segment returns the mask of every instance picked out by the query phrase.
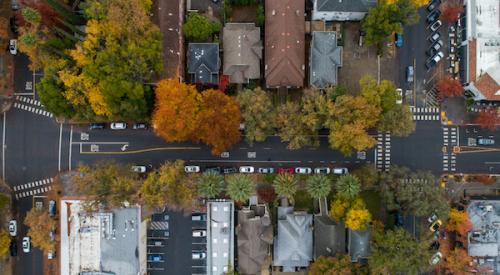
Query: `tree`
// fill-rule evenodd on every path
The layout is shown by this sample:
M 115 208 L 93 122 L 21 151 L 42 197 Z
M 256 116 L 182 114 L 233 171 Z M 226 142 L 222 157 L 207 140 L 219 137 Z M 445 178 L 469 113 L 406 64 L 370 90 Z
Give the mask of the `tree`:
M 197 42 L 206 42 L 211 35 L 216 32 L 220 31 L 220 23 L 215 23 L 211 22 L 208 18 L 198 13 L 190 13 L 183 27 L 183 32 L 185 36 L 188 41 Z
M 276 194 L 280 197 L 287 198 L 288 200 L 293 201 L 293 198 L 298 189 L 298 180 L 294 174 L 286 173 L 279 173 L 275 178 L 273 182 L 273 186 L 274 186 Z
M 302 115 L 300 111 L 300 105 L 294 102 L 289 101 L 278 107 L 276 114 L 276 124 L 278 128 L 278 134 L 282 142 L 288 142 L 287 148 L 293 150 L 312 144 L 311 140 L 307 135 L 307 130 L 305 126 L 302 122 Z
M 471 263 L 473 259 L 468 254 L 466 250 L 462 248 L 456 248 L 451 250 L 444 260 L 443 265 L 444 269 L 449 273 L 446 274 L 462 275 L 471 274 L 471 271 L 469 267 L 469 263 Z
M 52 113 L 57 117 L 65 117 L 69 118 L 74 116 L 76 112 L 72 106 L 64 96 L 63 84 L 57 76 L 57 69 L 54 67 L 45 67 L 44 74 L 40 82 L 36 84 L 36 89 L 40 98 L 41 103 Z
M 392 136 L 400 137 L 404 137 L 408 136 L 415 131 L 416 126 L 413 120 L 413 115 L 408 106 L 406 105 L 399 104 L 394 106 L 394 108 L 382 114 L 379 121 L 377 126 L 378 130 L 383 132 L 390 131 Z
M 493 109 L 489 110 L 488 109 L 482 111 L 478 113 L 474 120 L 474 123 L 479 125 L 482 128 L 493 130 L 495 130 L 497 126 L 497 124 L 500 124 L 500 115 L 497 109 Z
M 169 142 L 190 140 L 194 138 L 196 131 L 197 133 L 200 118 L 199 115 L 202 102 L 202 98 L 196 89 L 194 85 L 190 85 L 182 83 L 175 79 L 165 79 L 159 81 L 155 92 L 156 96 L 155 109 L 152 116 L 152 120 L 156 133 Z
M 317 199 L 325 197 L 330 193 L 332 185 L 331 179 L 326 175 L 322 174 L 316 174 L 307 178 L 306 183 L 306 188 L 307 192 L 311 195 L 312 198 Z
M 362 25 L 362 29 L 365 33 L 365 42 L 366 46 L 376 45 L 378 50 L 379 55 L 383 53 L 384 45 L 390 35 L 396 32 L 402 32 L 401 22 L 396 21 L 394 16 L 398 14 L 398 9 L 396 5 L 385 5 L 377 5 L 373 8 L 369 9 L 368 14 L 364 18 L 361 23 Z
M 199 115 L 200 121 L 197 131 L 197 138 L 208 145 L 212 146 L 212 154 L 217 155 L 228 149 L 240 140 L 240 133 L 239 128 L 241 117 L 238 104 L 235 99 L 217 90 L 209 89 L 211 90 L 205 90 L 202 94 L 202 104 Z
M 396 105 L 396 101 L 398 96 L 395 85 L 391 81 L 387 80 L 382 80 L 378 85 L 376 80 L 370 75 L 366 75 L 360 79 L 359 82 L 361 93 L 360 91 L 361 96 L 365 98 L 369 103 L 381 109 L 382 113 L 388 112 L 393 109 Z
M 264 8 L 262 4 L 259 4 L 257 7 L 256 12 L 256 16 L 255 23 L 256 21 L 256 26 L 261 27 L 263 27 L 265 22 L 265 17 Z
M 365 190 L 372 189 L 378 182 L 378 172 L 374 166 L 372 165 L 365 165 L 353 170 L 351 174 L 359 179 L 361 186 L 362 189 Z
M 215 198 L 220 195 L 224 189 L 224 177 L 220 174 L 214 171 L 205 171 L 201 176 L 198 181 L 198 190 L 199 194 L 207 198 Z
M 363 204 L 363 208 L 351 208 L 347 211 L 345 221 L 346 227 L 352 230 L 366 230 L 368 225 L 371 220 L 371 215 L 368 209 L 366 209 Z
M 457 209 L 451 207 L 448 218 L 448 222 L 446 224 L 446 229 L 449 231 L 453 231 L 457 233 L 458 235 L 462 236 L 466 236 L 467 232 L 468 232 L 473 229 L 472 228 L 472 224 L 466 211 L 461 211 Z
M 5 229 L 0 229 L 0 257 L 6 256 L 9 250 L 10 245 L 11 241 L 9 234 Z
M 349 200 L 339 193 L 337 193 L 333 201 L 332 202 L 331 201 L 329 214 L 332 219 L 338 222 L 342 220 L 345 216 L 346 213 L 350 206 L 350 204 Z
M 29 227 L 27 235 L 31 238 L 31 242 L 34 246 L 39 248 L 47 253 L 50 250 L 55 250 L 56 246 L 56 242 L 49 239 L 49 235 L 51 230 L 56 227 L 57 223 L 56 220 L 50 217 L 48 212 L 44 209 L 33 208 L 27 212 L 24 222 L 25 225 Z
M 252 90 L 247 89 L 238 93 L 237 98 L 241 111 L 241 115 L 244 123 L 245 123 L 245 141 L 251 145 L 256 141 L 260 142 L 263 141 L 274 132 L 274 118 L 273 107 L 271 98 L 266 91 L 262 90 L 259 86 L 256 89 Z
M 244 174 L 232 174 L 227 179 L 227 193 L 231 199 L 237 202 L 245 202 L 254 194 L 255 190 L 255 184 L 252 179 L 248 175 Z
M 463 92 L 464 90 L 459 80 L 455 79 L 450 75 L 447 75 L 439 80 L 436 85 L 436 88 L 442 97 L 446 97 L 463 96 Z
M 263 187 L 257 188 L 257 194 L 259 198 L 260 199 L 266 203 L 273 203 L 276 198 L 276 194 L 274 188 L 271 186 L 265 186 L 267 187 Z
M 21 12 L 22 16 L 25 21 L 30 24 L 34 26 L 38 26 L 39 25 L 41 21 L 41 17 L 40 13 L 36 10 L 32 8 L 28 7 L 26 7 L 21 10 Z
M 332 257 L 320 256 L 309 266 L 309 275 L 343 275 L 358 274 L 355 269 L 359 268 L 357 264 L 352 263 L 350 256 L 346 255 L 337 255 L 336 257 Z
M 442 15 L 441 16 L 442 20 L 449 23 L 453 23 L 458 21 L 460 17 L 460 16 L 464 11 L 464 7 L 462 1 L 458 0 L 451 0 L 444 2 L 441 6 Z
M 404 25 L 412 25 L 418 23 L 420 16 L 419 18 L 418 7 L 419 7 L 418 3 L 415 3 L 415 0 L 398 0 L 395 4 L 397 8 L 397 12 L 395 15 L 395 20 L 400 23 Z M 426 2 L 424 5 L 427 4 Z
M 307 131 L 306 133 L 309 138 L 309 142 L 315 147 L 319 147 L 319 140 L 318 131 L 323 128 L 329 113 L 328 107 L 329 103 L 328 97 L 318 90 L 310 89 L 305 89 L 302 97 L 301 104 L 301 118 L 303 126 Z
M 418 7 L 420 7 L 428 4 L 429 2 L 426 0 L 412 0 L 411 2 Z M 385 3 L 388 4 L 394 4 L 399 0 L 385 0 Z
M 374 230 L 371 248 L 371 254 L 368 259 L 369 266 L 373 274 L 396 274 L 400 273 L 411 274 L 418 274 L 423 271 L 426 266 L 428 266 L 428 261 L 431 256 L 428 250 L 428 243 L 416 240 L 413 236 L 404 229 L 399 228 L 380 233 Z
M 358 195 L 361 190 L 361 186 L 358 178 L 355 176 L 349 174 L 341 176 L 336 182 L 335 185 L 337 192 L 341 194 L 344 197 L 349 200 L 353 199 Z

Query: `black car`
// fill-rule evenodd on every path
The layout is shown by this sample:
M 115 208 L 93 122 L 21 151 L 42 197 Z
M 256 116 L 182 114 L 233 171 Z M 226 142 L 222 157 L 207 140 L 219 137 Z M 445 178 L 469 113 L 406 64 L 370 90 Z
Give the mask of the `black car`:
M 91 123 L 89 127 L 90 130 L 105 129 L 105 124 L 103 123 Z
M 224 167 L 222 171 L 225 174 L 233 173 L 237 173 L 238 171 L 239 170 L 235 167 Z
M 135 129 L 148 129 L 148 124 L 146 123 L 134 123 L 132 128 Z
M 440 0 L 436 0 L 432 1 L 427 7 L 427 9 L 430 13 L 431 12 L 437 8 L 438 8 L 441 2 Z
M 219 173 L 221 172 L 221 167 L 206 167 L 204 171 L 207 172 L 207 171 L 211 171 Z
M 10 29 L 12 33 L 17 34 L 18 32 L 18 27 L 16 23 L 16 19 L 15 16 L 11 16 L 13 17 L 10 17 Z
M 431 24 L 438 20 L 441 14 L 441 11 L 440 10 L 436 10 L 434 11 L 428 15 L 427 19 L 427 23 Z
M 15 239 L 12 239 L 9 247 L 10 252 L 10 256 L 14 257 L 17 256 L 17 243 Z

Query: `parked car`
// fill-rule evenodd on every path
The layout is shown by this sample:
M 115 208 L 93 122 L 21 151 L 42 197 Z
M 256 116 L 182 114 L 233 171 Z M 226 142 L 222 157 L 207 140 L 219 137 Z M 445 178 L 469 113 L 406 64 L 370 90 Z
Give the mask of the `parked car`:
M 110 128 L 113 130 L 123 130 L 127 128 L 127 123 L 123 122 L 113 122 L 115 123 L 111 123 Z
M 192 254 L 192 258 L 193 260 L 204 259 L 206 258 L 206 253 L 201 251 L 193 251 Z
M 339 175 L 343 175 L 348 173 L 348 169 L 346 168 L 334 168 L 333 170 L 333 174 Z
M 495 143 L 494 139 L 488 138 L 478 138 L 477 140 L 477 144 L 482 145 L 494 145 Z
M 50 200 L 48 204 L 48 208 L 49 216 L 51 217 L 55 217 L 56 215 L 56 202 L 54 200 Z
M 426 66 L 429 70 L 431 68 L 439 62 L 444 56 L 445 55 L 441 52 L 438 52 L 435 56 L 431 58 L 426 61 Z
M 432 59 L 435 63 L 438 63 L 444 56 L 443 51 L 442 53 L 441 51 L 437 53 Z
M 402 104 L 403 102 L 403 93 L 401 88 L 397 88 L 396 90 L 397 94 L 396 104 Z
M 264 174 L 268 174 L 276 172 L 275 171 L 275 169 L 271 167 L 260 167 L 262 168 L 258 168 L 258 173 Z
M 428 24 L 432 24 L 433 23 L 437 20 L 438 20 L 441 14 L 441 11 L 438 9 L 436 9 L 427 16 L 427 20 L 426 20 Z
M 148 129 L 148 124 L 146 123 L 134 123 L 132 128 L 135 129 Z
M 286 168 L 288 167 L 281 167 L 277 168 L 277 173 L 288 173 L 293 174 L 295 172 L 294 168 L 290 167 Z
M 188 173 L 196 173 L 200 172 L 200 167 L 198 166 L 185 166 L 184 169 L 185 172 Z
M 326 167 L 317 167 L 319 168 L 315 168 L 314 171 L 315 174 L 329 174 L 331 172 L 330 168 Z
M 439 230 L 440 226 L 442 225 L 442 221 L 440 219 L 436 219 L 432 224 L 431 222 L 430 228 L 429 226 L 430 231 L 434 232 Z
M 31 248 L 31 238 L 27 236 L 25 237 L 23 237 L 22 242 L 23 252 L 28 253 L 30 252 Z
M 89 127 L 89 130 L 92 130 L 105 129 L 105 124 L 103 123 L 91 123 Z
M 192 221 L 206 221 L 206 217 L 207 217 L 205 213 L 193 213 L 192 216 Z
M 14 257 L 17 256 L 17 249 L 18 251 L 17 245 L 17 241 L 13 238 L 12 240 L 11 238 L 10 247 L 9 245 L 10 256 Z
M 47 256 L 49 260 L 54 259 L 55 257 L 55 251 L 53 250 L 49 250 Z
M 53 227 L 49 232 L 49 239 L 52 241 L 54 241 L 56 237 L 55 227 Z
M 437 8 L 438 8 L 441 2 L 440 0 L 435 0 L 431 2 L 430 2 L 427 7 L 427 9 L 430 13 L 431 12 Z
M 9 52 L 13 55 L 17 55 L 17 40 L 15 39 L 10 39 L 9 44 Z
M 211 167 L 206 167 L 204 171 L 207 172 L 205 171 L 210 171 L 218 173 L 221 173 L 221 167 L 213 166 Z
M 147 167 L 143 165 L 133 165 L 131 168 L 133 172 L 138 173 L 146 173 L 147 169 Z
M 151 262 L 161 262 L 163 259 L 162 255 L 158 255 L 154 254 L 152 255 L 148 255 L 148 261 Z
M 8 228 L 10 236 L 11 236 L 15 237 L 17 234 L 17 221 L 15 220 L 10 220 L 9 223 Z
M 428 56 L 434 56 L 439 50 L 443 46 L 443 42 L 444 41 L 440 40 L 431 45 L 431 46 L 427 52 L 426 52 Z
M 435 253 L 431 258 L 429 262 L 431 265 L 435 265 L 439 263 L 442 257 L 442 253 L 438 251 L 438 252 Z
M 11 16 L 9 22 L 10 20 L 10 29 L 12 33 L 17 34 L 18 32 L 18 27 L 16 22 L 16 18 L 15 16 Z
M 414 70 L 413 66 L 408 66 L 406 69 L 406 74 L 407 82 L 409 83 L 413 82 L 414 78 Z
M 206 237 L 206 230 L 193 230 L 192 232 L 192 236 L 195 237 Z
M 432 223 L 439 218 L 437 216 L 436 214 L 433 214 L 433 215 L 427 218 L 427 221 L 430 223 Z
M 222 170 L 223 173 L 226 174 L 233 173 L 237 173 L 238 171 L 239 170 L 235 167 L 224 167 Z
M 433 33 L 429 38 L 429 41 L 433 43 L 439 39 L 440 37 L 440 33 L 438 32 Z
M 435 32 L 436 31 L 441 27 L 442 23 L 440 20 L 438 20 L 432 24 L 430 28 L 432 32 Z
M 395 36 L 395 43 L 396 47 L 400 47 L 399 48 L 403 46 L 403 35 L 400 33 L 396 33 Z
M 253 173 L 254 171 L 254 167 L 252 166 L 241 166 L 239 169 L 240 173 Z
M 298 174 L 310 174 L 312 171 L 312 169 L 308 167 L 299 167 L 295 168 L 295 173 Z

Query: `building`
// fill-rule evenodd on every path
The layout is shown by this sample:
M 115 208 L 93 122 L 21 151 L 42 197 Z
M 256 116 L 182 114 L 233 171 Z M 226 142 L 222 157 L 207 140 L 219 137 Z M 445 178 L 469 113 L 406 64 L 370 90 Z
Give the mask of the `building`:
M 159 21 L 163 24 L 159 24 L 162 35 L 162 42 L 164 49 L 163 54 L 164 72 L 164 77 L 169 78 L 176 78 L 183 82 L 184 74 L 184 44 L 182 31 L 184 8 L 183 1 L 179 0 L 164 0 L 164 5 L 160 4 L 163 9 L 158 11 Z
M 87 274 L 109 274 L 134 275 L 146 273 L 146 227 L 141 221 L 140 208 L 134 207 L 114 209 L 106 212 L 91 213 L 85 212 L 84 201 L 76 200 L 62 200 L 60 205 L 61 231 L 60 274 L 74 275 Z
M 351 258 L 352 262 L 362 262 L 366 260 L 369 254 L 370 235 L 370 231 L 369 229 L 362 231 L 355 231 L 348 229 L 348 253 Z
M 474 257 L 474 260 L 482 270 L 490 270 L 496 274 L 500 272 L 500 260 L 499 256 L 500 232 L 500 201 L 496 200 L 471 200 L 467 210 L 472 225 L 472 229 L 468 234 L 468 252 L 469 256 Z
M 256 274 L 261 274 L 265 260 L 270 254 L 270 246 L 273 242 L 273 229 L 269 215 L 265 206 L 263 205 L 252 205 L 251 207 L 238 211 L 238 225 L 236 229 L 238 258 L 237 271 L 241 274 L 251 275 Z
M 305 5 L 305 1 L 299 0 L 282 0 L 278 1 L 272 0 L 265 0 L 265 71 L 266 85 L 268 88 L 291 87 L 301 87 L 304 85 L 305 69 L 305 47 L 304 43 L 305 35 L 305 18 L 304 13 Z
M 309 85 L 319 89 L 324 89 L 337 84 L 338 67 L 342 67 L 342 57 L 343 47 L 337 45 L 337 38 L 335 32 L 315 32 L 312 33 L 312 37 L 310 53 L 310 66 Z
M 462 79 L 465 84 L 466 95 L 473 98 L 476 101 L 500 101 L 500 64 L 499 60 L 500 52 L 500 0 L 466 0 L 465 29 L 466 38 L 461 46 L 465 46 L 465 53 L 463 53 L 461 66 L 465 68 L 461 71 Z
M 312 20 L 329 21 L 358 21 L 362 20 L 367 13 L 369 9 L 377 5 L 377 0 L 313 0 Z
M 274 244 L 274 253 L 273 266 L 282 267 L 282 272 L 293 272 L 308 267 L 312 260 L 313 252 L 313 238 L 312 225 L 313 219 L 312 215 L 304 212 L 294 212 L 293 207 L 278 207 L 278 211 L 277 218 L 278 218 L 277 235 Z
M 191 76 L 191 82 L 193 83 L 205 85 L 218 85 L 219 79 L 220 60 L 219 57 L 219 44 L 215 43 L 189 43 L 188 48 L 188 54 L 187 58 L 188 68 L 188 72 Z
M 314 258 L 321 256 L 332 256 L 346 253 L 346 241 L 346 232 L 345 227 L 343 223 L 337 223 L 332 220 L 328 216 L 324 215 L 314 215 Z
M 229 269 L 234 267 L 234 205 L 232 201 L 226 200 L 207 201 L 207 218 L 208 222 L 207 229 L 207 275 L 221 275 L 228 271 Z
M 223 68 L 223 74 L 228 75 L 231 83 L 248 83 L 250 79 L 260 79 L 260 61 L 262 57 L 262 51 L 263 47 L 260 37 L 260 28 L 256 27 L 254 23 L 227 23 L 223 30 L 224 61 Z

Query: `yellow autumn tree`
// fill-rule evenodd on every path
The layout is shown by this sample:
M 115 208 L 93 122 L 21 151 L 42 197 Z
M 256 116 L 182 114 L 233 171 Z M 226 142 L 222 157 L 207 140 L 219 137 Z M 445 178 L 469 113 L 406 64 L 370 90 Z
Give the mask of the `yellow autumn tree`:
M 346 227 L 350 228 L 352 230 L 365 230 L 371 221 L 372 217 L 369 211 L 366 207 L 364 202 L 361 198 L 357 198 L 352 204 L 350 209 L 347 212 L 345 220 Z
M 349 203 L 347 199 L 341 195 L 337 194 L 335 198 L 332 202 L 330 206 L 330 211 L 329 213 L 331 218 L 337 222 L 344 218 L 345 214 L 349 207 Z
M 430 2 L 427 0 L 413 0 L 411 1 L 415 6 L 420 7 L 428 4 Z M 399 0 L 385 0 L 380 2 L 388 4 L 394 4 Z

